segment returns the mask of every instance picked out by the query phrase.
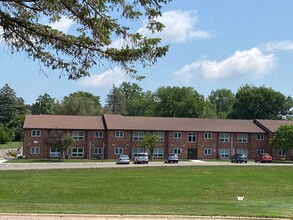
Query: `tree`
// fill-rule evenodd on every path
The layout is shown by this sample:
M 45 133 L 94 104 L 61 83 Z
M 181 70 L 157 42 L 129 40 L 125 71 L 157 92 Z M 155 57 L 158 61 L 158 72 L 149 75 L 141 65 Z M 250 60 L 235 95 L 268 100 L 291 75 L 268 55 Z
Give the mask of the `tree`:
M 40 95 L 37 99 L 35 103 L 33 103 L 31 108 L 32 114 L 44 114 L 51 115 L 55 113 L 56 103 L 55 99 L 50 97 L 50 95 L 46 93 L 44 95 Z
M 125 106 L 125 101 L 123 93 L 114 85 L 113 85 L 112 89 L 111 89 L 109 94 L 107 96 L 106 105 L 106 109 L 109 109 L 110 112 L 116 114 L 124 114 L 126 113 Z
M 25 119 L 25 114 L 20 114 L 16 116 L 6 124 L 7 128 L 11 129 L 11 130 L 14 134 L 14 141 L 19 141 L 23 140 L 23 126 Z
M 149 149 L 150 153 L 150 158 L 152 158 L 153 154 L 154 148 L 157 147 L 159 140 L 158 136 L 151 134 L 147 133 L 141 140 L 139 144 L 139 147 L 141 147 L 145 149 Z
M 219 90 L 212 91 L 210 95 L 208 96 L 208 100 L 215 106 L 218 118 L 226 118 L 232 111 L 232 109 L 235 97 L 231 90 L 227 89 L 217 89 Z
M 292 97 L 287 97 L 281 93 L 273 90 L 274 89 L 263 87 L 265 86 L 259 87 L 245 85 L 240 88 L 237 92 L 235 97 L 235 101 L 233 105 L 233 112 L 228 116 L 229 118 L 250 119 L 279 119 L 290 114 L 290 110 L 293 106 Z
M 16 116 L 19 114 L 25 114 L 25 109 L 24 100 L 21 98 L 17 98 L 15 91 L 7 84 L 6 83 L 4 87 L 0 89 L 0 124 L 6 124 Z
M 277 129 L 272 138 L 270 141 L 271 146 L 276 149 L 281 149 L 285 152 L 288 152 L 289 150 L 293 150 L 293 124 L 284 124 L 286 125 L 282 125 Z
M 190 118 L 201 117 L 203 113 L 204 107 L 204 97 L 191 87 L 171 87 L 162 87 L 157 90 L 154 97 L 155 105 L 155 115 L 163 117 L 183 117 Z
M 77 79 L 81 77 L 89 75 L 89 69 L 98 64 L 103 66 L 105 61 L 118 64 L 131 74 L 135 74 L 136 70 L 132 67 L 138 62 L 145 66 L 155 63 L 157 59 L 165 55 L 168 50 L 168 46 L 160 46 L 161 39 L 142 36 L 139 32 L 134 32 L 128 27 L 123 25 L 123 23 L 132 22 L 147 18 L 147 29 L 152 32 L 158 32 L 163 30 L 164 25 L 155 20 L 161 15 L 161 9 L 162 5 L 167 4 L 171 0 L 135 0 L 131 1 L 125 0 L 76 1 L 64 0 L 49 1 L 45 0 L 32 1 L 7 0 L 0 0 L 0 26 L 3 30 L 0 40 L 6 44 L 12 53 L 23 51 L 33 60 L 37 60 L 47 67 L 64 71 L 63 75 L 67 75 L 69 79 Z M 57 22 L 64 18 L 69 20 L 75 24 L 74 29 L 70 34 L 52 28 L 52 23 Z M 111 45 L 115 39 L 124 41 L 124 45 L 120 48 L 116 48 Z
M 73 93 L 68 96 L 65 96 L 63 100 L 56 108 L 56 112 L 57 114 L 68 115 L 100 115 L 102 114 L 102 110 L 100 102 L 100 97 L 87 92 L 78 91 L 78 92 Z
M 0 127 L 0 144 L 6 144 L 8 142 L 13 140 L 14 136 L 13 130 L 12 132 L 9 128 L 1 126 Z

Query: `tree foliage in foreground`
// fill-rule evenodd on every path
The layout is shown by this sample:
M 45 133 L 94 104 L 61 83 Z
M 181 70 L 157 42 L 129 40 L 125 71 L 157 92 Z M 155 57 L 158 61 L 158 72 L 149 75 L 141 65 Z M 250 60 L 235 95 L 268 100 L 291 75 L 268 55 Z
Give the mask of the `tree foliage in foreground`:
M 273 137 L 270 141 L 271 146 L 276 149 L 281 149 L 285 152 L 289 152 L 288 151 L 293 149 L 293 125 L 291 124 L 287 124 L 285 125 L 281 125 L 276 131 Z
M 4 42 L 12 53 L 17 52 L 24 51 L 31 59 L 40 61 L 46 67 L 54 69 L 59 69 L 63 71 L 63 75 L 67 75 L 69 79 L 77 79 L 81 77 L 89 75 L 89 70 L 92 66 L 99 65 L 104 65 L 104 61 L 117 64 L 124 68 L 127 72 L 135 74 L 136 70 L 133 67 L 137 62 L 145 66 L 155 63 L 157 59 L 165 55 L 168 50 L 168 46 L 160 46 L 161 39 L 155 38 L 149 38 L 131 30 L 128 26 L 124 26 L 122 23 L 133 22 L 147 18 L 147 29 L 151 32 L 160 32 L 165 27 L 160 22 L 156 21 L 157 17 L 161 16 L 161 6 L 171 1 L 169 0 L 98 0 L 85 1 L 59 0 L 50 1 L 46 0 L 29 1 L 11 0 L 0 0 L 0 27 L 4 30 L 0 36 L 0 40 Z M 63 18 L 70 19 L 75 25 L 70 34 L 54 29 L 51 24 L 59 21 Z M 112 46 L 113 40 L 124 40 L 124 45 L 120 48 Z
M 139 144 L 139 146 L 145 149 L 149 149 L 150 153 L 150 158 L 152 158 L 153 154 L 154 148 L 157 147 L 159 140 L 158 136 L 155 136 L 157 135 L 147 133 L 141 140 Z

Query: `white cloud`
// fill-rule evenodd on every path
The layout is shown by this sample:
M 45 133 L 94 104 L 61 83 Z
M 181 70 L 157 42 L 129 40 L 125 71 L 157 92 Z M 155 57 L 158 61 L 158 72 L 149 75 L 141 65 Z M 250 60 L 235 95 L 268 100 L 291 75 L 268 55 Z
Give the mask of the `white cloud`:
M 65 33 L 68 33 L 69 30 L 74 23 L 73 20 L 70 19 L 65 17 L 62 17 L 59 21 L 54 23 L 48 24 L 46 24 L 52 27 L 52 28 L 56 29 Z
M 253 48 L 249 50 L 237 51 L 231 56 L 224 60 L 220 61 L 213 61 L 205 59 L 202 59 L 188 65 L 186 65 L 182 68 L 174 73 L 174 76 L 186 83 L 188 83 L 196 77 L 202 77 L 209 80 L 232 79 L 261 79 L 270 72 L 276 68 L 277 64 L 277 57 L 273 54 L 264 55 L 258 48 Z
M 80 80 L 77 84 L 82 87 L 89 88 L 95 88 L 100 89 L 111 88 L 113 84 L 117 86 L 118 85 L 119 85 L 124 81 L 126 81 L 127 74 L 121 69 L 116 67 L 101 74 L 96 74 L 84 79 Z
M 196 12 L 176 10 L 166 12 L 162 13 L 162 17 L 159 17 L 157 20 L 165 25 L 165 28 L 162 32 L 152 35 L 161 38 L 165 41 L 178 43 L 185 42 L 190 39 L 195 38 L 203 39 L 212 37 L 213 35 L 212 33 L 198 29 L 196 27 L 198 20 L 198 16 Z M 146 22 L 141 29 L 137 31 L 145 36 L 149 36 L 153 34 L 146 28 Z
M 293 50 L 293 41 L 287 41 L 283 40 L 285 41 L 271 41 L 267 43 L 266 44 L 261 46 L 261 48 L 265 51 L 271 52 L 282 51 L 286 51 Z

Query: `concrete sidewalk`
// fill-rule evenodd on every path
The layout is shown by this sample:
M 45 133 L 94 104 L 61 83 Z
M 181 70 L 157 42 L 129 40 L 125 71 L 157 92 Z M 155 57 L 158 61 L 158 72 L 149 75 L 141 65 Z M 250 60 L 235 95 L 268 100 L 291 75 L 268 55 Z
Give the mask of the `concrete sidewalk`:
M 52 214 L 53 215 L 45 214 L 0 214 L 0 220 L 20 220 L 18 219 L 25 220 L 67 220 L 94 220 L 92 219 L 99 220 L 141 220 L 145 219 L 150 220 L 203 220 L 290 220 L 283 218 L 266 218 L 246 217 L 233 217 L 211 216 L 184 216 L 162 215 L 107 215 L 69 215 L 71 214 L 66 215 L 62 215 Z

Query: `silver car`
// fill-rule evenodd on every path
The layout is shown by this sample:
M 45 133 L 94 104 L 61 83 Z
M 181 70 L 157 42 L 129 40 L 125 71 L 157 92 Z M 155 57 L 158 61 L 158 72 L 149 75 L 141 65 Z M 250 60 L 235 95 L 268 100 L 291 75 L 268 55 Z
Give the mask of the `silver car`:
M 174 153 L 170 153 L 167 158 L 165 162 L 166 163 L 174 162 L 172 163 L 178 163 L 179 159 L 177 154 Z
M 137 156 L 134 157 L 134 163 L 136 164 L 141 163 L 148 164 L 149 160 L 149 158 L 148 153 L 138 153 Z
M 129 164 L 130 162 L 129 156 L 127 155 L 119 155 L 119 156 L 116 163 L 119 164 Z

